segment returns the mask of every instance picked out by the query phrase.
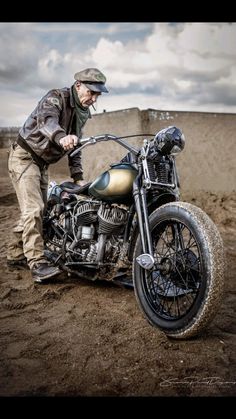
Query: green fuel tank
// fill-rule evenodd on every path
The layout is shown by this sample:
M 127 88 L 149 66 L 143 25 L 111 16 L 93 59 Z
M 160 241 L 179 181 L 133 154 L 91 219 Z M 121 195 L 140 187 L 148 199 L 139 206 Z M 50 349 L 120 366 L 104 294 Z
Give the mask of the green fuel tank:
M 132 196 L 133 182 L 136 177 L 138 173 L 137 169 L 130 163 L 125 162 L 112 165 L 110 169 L 101 174 L 89 187 L 89 194 L 104 201 L 111 202 L 125 203 L 129 201 Z

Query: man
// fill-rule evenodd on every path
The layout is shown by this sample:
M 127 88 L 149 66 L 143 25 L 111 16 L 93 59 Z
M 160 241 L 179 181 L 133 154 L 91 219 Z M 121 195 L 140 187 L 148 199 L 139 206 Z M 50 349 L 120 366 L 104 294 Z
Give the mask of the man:
M 47 171 L 49 164 L 56 162 L 67 153 L 71 177 L 78 184 L 83 184 L 83 172 L 80 152 L 72 158 L 67 152 L 74 149 L 82 135 L 82 129 L 88 118 L 92 118 L 89 107 L 95 103 L 99 95 L 108 91 L 105 85 L 106 78 L 102 72 L 95 68 L 89 68 L 74 74 L 75 81 L 71 88 L 54 89 L 49 91 L 39 102 L 20 130 L 17 140 L 10 148 L 8 166 L 9 174 L 16 192 L 20 208 L 21 214 L 16 226 L 13 230 L 13 239 L 8 246 L 7 263 L 10 267 L 19 267 L 28 265 L 31 271 L 34 282 L 42 282 L 49 278 L 56 276 L 60 272 L 59 268 L 50 264 L 44 256 L 44 243 L 42 233 L 43 214 L 47 198 L 48 178 Z

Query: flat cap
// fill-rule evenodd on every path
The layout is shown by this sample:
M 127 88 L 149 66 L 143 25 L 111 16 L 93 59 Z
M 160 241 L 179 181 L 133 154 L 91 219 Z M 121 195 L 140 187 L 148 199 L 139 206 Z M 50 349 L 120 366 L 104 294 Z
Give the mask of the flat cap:
M 76 73 L 74 76 L 75 80 L 81 81 L 82 83 L 86 85 L 87 88 L 95 92 L 103 92 L 108 93 L 108 91 L 105 85 L 106 79 L 106 78 L 102 72 L 96 68 L 88 68 Z

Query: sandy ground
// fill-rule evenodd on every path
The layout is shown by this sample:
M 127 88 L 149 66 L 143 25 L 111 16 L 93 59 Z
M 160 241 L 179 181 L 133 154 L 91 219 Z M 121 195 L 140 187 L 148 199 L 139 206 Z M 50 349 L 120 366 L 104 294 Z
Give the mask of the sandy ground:
M 53 283 L 41 286 L 33 284 L 28 270 L 9 270 L 6 265 L 6 248 L 10 229 L 18 213 L 16 199 L 8 177 L 2 177 L 0 185 L 0 223 L 0 259 L 1 267 L 0 290 L 0 396 L 178 396 L 236 396 L 236 286 L 235 281 L 236 259 L 236 196 L 207 194 L 200 194 L 194 197 L 187 193 L 184 198 L 200 206 L 213 218 L 220 230 L 224 241 L 228 266 L 225 279 L 225 292 L 222 304 L 217 315 L 205 332 L 198 337 L 190 340 L 178 341 L 170 340 L 160 331 L 152 327 L 143 317 L 136 302 L 133 290 L 121 287 L 105 282 L 93 282 L 72 278 L 62 278 Z

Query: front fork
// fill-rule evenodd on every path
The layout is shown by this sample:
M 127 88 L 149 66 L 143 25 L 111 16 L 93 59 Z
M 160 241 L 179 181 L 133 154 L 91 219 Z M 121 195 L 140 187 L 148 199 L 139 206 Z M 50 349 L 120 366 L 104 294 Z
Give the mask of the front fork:
M 150 230 L 148 214 L 146 195 L 146 190 L 140 186 L 141 180 L 141 174 L 136 177 L 136 178 L 133 184 L 133 193 L 135 205 L 138 221 L 141 240 L 142 248 L 143 253 L 136 258 L 137 261 L 141 267 L 148 270 L 152 269 L 154 265 L 154 261 L 152 241 Z

